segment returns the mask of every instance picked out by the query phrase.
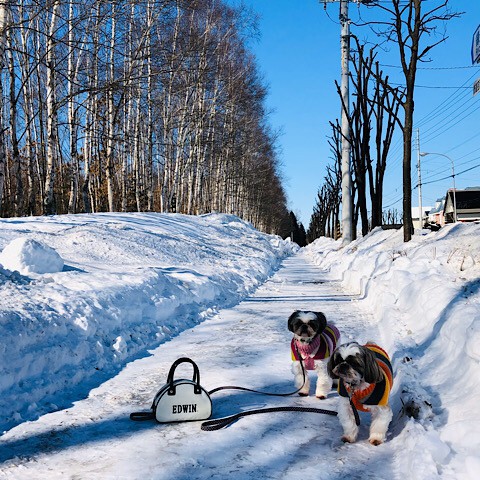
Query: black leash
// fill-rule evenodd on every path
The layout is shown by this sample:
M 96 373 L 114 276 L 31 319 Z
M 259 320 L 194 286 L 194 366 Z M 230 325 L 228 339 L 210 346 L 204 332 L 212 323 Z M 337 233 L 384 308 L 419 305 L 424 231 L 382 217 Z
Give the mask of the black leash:
M 303 380 L 302 385 L 293 392 L 285 393 L 263 392 L 260 390 L 255 390 L 251 388 L 243 387 L 238 387 L 234 385 L 227 385 L 223 387 L 218 387 L 211 390 L 207 393 L 210 395 L 221 390 L 240 390 L 243 392 L 247 392 L 258 393 L 261 395 L 268 395 L 272 397 L 289 397 L 296 394 L 303 388 L 307 379 L 307 375 L 305 371 L 303 364 L 302 358 L 299 353 L 296 344 L 295 348 L 297 351 L 298 357 L 300 360 L 300 365 L 302 369 Z
M 209 391 L 209 395 L 221 390 L 238 390 L 250 392 L 270 396 L 274 396 L 285 397 L 294 395 L 300 391 L 304 387 L 306 380 L 306 373 L 302 358 L 295 343 L 295 347 L 302 371 L 303 379 L 302 385 L 296 390 L 292 392 L 286 393 L 277 393 L 260 391 L 244 387 L 236 386 L 223 386 L 215 388 Z
M 308 412 L 313 413 L 318 413 L 336 416 L 338 412 L 334 411 L 310 407 L 296 407 L 275 407 L 246 411 L 229 416 L 202 422 L 201 429 L 205 431 L 214 431 L 226 427 L 240 418 L 243 417 L 255 414 L 276 412 L 283 411 Z
M 350 396 L 350 403 L 355 419 L 356 425 L 359 426 L 360 424 L 360 418 L 358 412 L 358 411 L 351 398 Z
M 285 407 L 274 407 L 251 410 L 216 419 L 209 420 L 202 423 L 201 429 L 205 431 L 212 431 L 224 428 L 231 424 L 240 418 L 255 414 L 270 413 L 284 411 L 315 413 L 325 414 L 335 416 L 339 413 L 335 411 L 311 407 L 303 407 L 287 406 Z M 297 393 L 304 387 L 306 380 L 306 373 L 302 358 L 295 344 L 295 346 L 300 363 L 303 376 L 303 381 L 301 386 L 293 392 L 285 393 L 276 393 L 260 391 L 244 387 L 232 386 L 221 386 L 209 391 L 210 395 L 218 391 L 227 389 L 238 390 L 256 393 L 264 395 L 285 397 L 287 396 L 291 396 Z M 358 419 L 357 425 L 359 425 L 358 413 L 355 408 L 352 402 L 351 403 L 355 414 Z

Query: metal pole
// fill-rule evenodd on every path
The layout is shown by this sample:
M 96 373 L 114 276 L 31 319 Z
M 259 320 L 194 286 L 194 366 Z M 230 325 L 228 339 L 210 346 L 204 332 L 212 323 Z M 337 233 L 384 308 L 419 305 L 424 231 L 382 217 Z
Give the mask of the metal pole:
M 341 122 L 342 134 L 342 154 L 341 161 L 342 183 L 342 216 L 343 244 L 349 244 L 352 240 L 353 219 L 352 212 L 351 184 L 350 155 L 350 145 L 349 140 L 350 136 L 349 127 L 349 66 L 350 44 L 350 27 L 348 15 L 348 0 L 340 0 L 341 43 L 341 84 L 342 106 L 342 118 Z
M 420 227 L 418 228 L 422 229 L 423 227 L 423 214 L 422 209 L 423 211 L 422 202 L 422 186 L 421 179 L 420 146 L 420 142 L 419 129 L 417 129 L 417 157 L 418 161 L 417 165 L 418 177 L 418 189 L 419 211 L 419 219 Z
M 454 216 L 454 223 L 458 222 L 457 221 L 457 215 L 456 200 L 456 196 L 455 177 L 454 164 L 453 159 L 452 159 L 449 157 L 446 158 L 450 158 L 450 159 L 452 163 L 452 167 L 453 187 L 453 196 Z

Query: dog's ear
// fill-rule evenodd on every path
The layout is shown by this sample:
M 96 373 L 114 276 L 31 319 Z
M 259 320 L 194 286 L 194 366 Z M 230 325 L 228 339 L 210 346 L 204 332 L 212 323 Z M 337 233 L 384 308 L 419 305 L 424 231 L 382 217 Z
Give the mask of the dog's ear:
M 376 360 L 375 354 L 370 350 L 364 346 L 363 351 L 364 360 L 365 364 L 364 379 L 368 384 L 377 383 L 383 380 L 383 372 Z
M 327 371 L 329 376 L 333 379 L 339 379 L 339 378 L 333 371 L 336 365 L 335 356 L 335 352 L 336 354 L 335 350 L 330 356 L 328 361 L 327 364 Z
M 288 330 L 293 332 L 293 322 L 297 316 L 299 310 L 295 310 L 290 316 L 288 320 Z
M 325 315 L 321 312 L 312 312 L 317 316 L 318 322 L 319 320 L 320 326 L 318 332 L 319 333 L 323 332 L 325 329 L 327 325 L 327 320 Z

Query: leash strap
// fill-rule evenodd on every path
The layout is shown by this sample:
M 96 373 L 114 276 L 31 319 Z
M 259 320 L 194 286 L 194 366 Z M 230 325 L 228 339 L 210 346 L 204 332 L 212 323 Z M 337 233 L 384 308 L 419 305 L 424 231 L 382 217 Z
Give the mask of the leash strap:
M 338 412 L 334 411 L 310 407 L 273 407 L 271 408 L 259 409 L 247 411 L 221 418 L 206 421 L 201 424 L 201 429 L 205 431 L 214 431 L 225 427 L 242 417 L 249 416 L 254 414 L 269 413 L 283 411 L 290 411 L 301 412 L 318 413 L 336 416 Z
M 279 397 L 289 396 L 293 395 L 299 392 L 303 386 L 303 384 L 299 389 L 293 392 L 287 393 L 278 393 L 258 391 L 253 389 L 245 388 L 247 387 L 231 386 L 224 386 L 218 387 L 208 392 L 209 394 L 210 395 L 218 391 L 223 390 L 238 390 L 250 392 L 270 396 L 281 396 Z
M 270 396 L 275 396 L 284 397 L 291 396 L 297 393 L 304 387 L 306 380 L 306 373 L 304 365 L 303 359 L 298 349 L 296 344 L 294 344 L 296 350 L 297 356 L 299 360 L 302 371 L 303 379 L 302 385 L 296 390 L 292 392 L 286 393 L 276 393 L 260 391 L 244 387 L 236 386 L 221 386 L 213 389 L 209 391 L 209 395 L 221 390 L 238 390 L 250 392 Z
M 360 424 L 360 418 L 358 412 L 358 411 L 351 398 L 350 396 L 350 403 L 355 419 L 356 425 L 359 426 Z
M 284 411 L 315 413 L 325 414 L 334 416 L 338 415 L 336 411 L 329 410 L 311 407 L 303 407 L 288 406 L 284 407 L 274 407 L 261 409 L 257 409 L 241 412 L 230 416 L 209 420 L 202 423 L 201 429 L 205 431 L 212 431 L 224 428 L 241 418 L 255 414 L 270 413 Z M 209 394 L 222 390 L 231 389 L 252 392 L 272 396 L 279 396 L 284 397 L 293 395 L 299 392 L 305 384 L 306 378 L 306 373 L 302 358 L 297 348 L 297 355 L 299 359 L 303 376 L 302 386 L 293 392 L 287 393 L 275 393 L 258 391 L 256 390 L 243 387 L 233 386 L 226 386 L 218 387 L 210 391 Z M 352 403 L 356 416 L 357 426 L 360 422 L 358 417 L 358 413 Z

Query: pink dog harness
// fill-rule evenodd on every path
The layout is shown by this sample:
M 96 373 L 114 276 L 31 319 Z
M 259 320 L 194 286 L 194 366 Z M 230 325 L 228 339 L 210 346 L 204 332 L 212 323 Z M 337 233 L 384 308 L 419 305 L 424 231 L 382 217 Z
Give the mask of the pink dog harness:
M 291 340 L 291 355 L 293 361 L 300 361 L 299 354 L 304 362 L 305 369 L 310 370 L 315 370 L 315 360 L 325 360 L 333 353 L 340 338 L 340 331 L 331 323 L 327 323 L 327 325 L 323 332 L 315 337 L 309 344 L 303 343 L 294 338 Z

